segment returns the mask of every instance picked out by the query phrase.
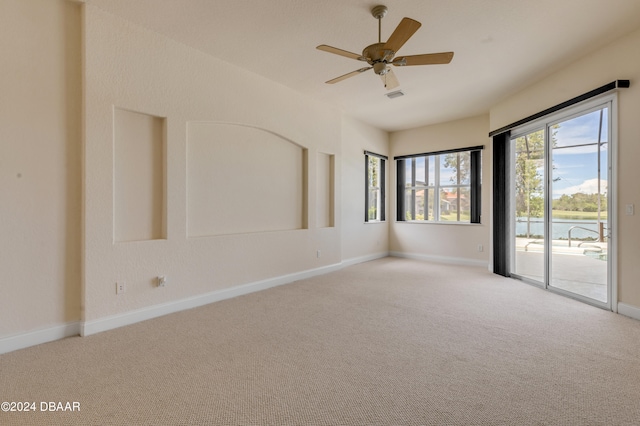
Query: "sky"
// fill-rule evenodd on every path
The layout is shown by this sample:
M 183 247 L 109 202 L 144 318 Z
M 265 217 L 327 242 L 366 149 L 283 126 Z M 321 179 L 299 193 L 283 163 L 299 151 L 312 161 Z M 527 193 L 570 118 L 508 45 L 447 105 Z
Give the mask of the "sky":
M 582 147 L 575 146 L 598 142 L 600 115 L 600 110 L 592 112 L 560 123 L 556 135 L 557 144 L 553 152 L 553 198 L 558 198 L 563 194 L 569 195 L 580 192 L 593 194 L 597 192 L 598 175 L 597 160 L 597 145 Z M 607 193 L 607 167 L 608 143 L 601 146 L 601 193 Z M 601 135 L 601 142 L 608 142 L 607 109 L 605 107 L 603 114 L 603 121 Z

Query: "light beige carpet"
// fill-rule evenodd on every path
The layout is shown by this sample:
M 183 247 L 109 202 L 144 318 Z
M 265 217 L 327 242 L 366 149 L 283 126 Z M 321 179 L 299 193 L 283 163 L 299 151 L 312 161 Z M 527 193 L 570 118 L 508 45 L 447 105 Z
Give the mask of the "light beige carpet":
M 640 425 L 640 322 L 494 275 L 482 269 L 388 258 L 346 268 L 337 272 L 83 338 L 70 338 L 0 356 L 0 401 L 35 401 L 38 412 L 0 413 L 0 424 L 67 424 L 347 425 Z M 40 401 L 80 402 L 80 412 L 39 412 Z

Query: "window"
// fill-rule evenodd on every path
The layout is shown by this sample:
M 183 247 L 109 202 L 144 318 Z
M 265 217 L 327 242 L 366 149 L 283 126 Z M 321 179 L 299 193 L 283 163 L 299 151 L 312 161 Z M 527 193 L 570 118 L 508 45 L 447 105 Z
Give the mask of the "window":
M 418 221 L 480 223 L 481 151 L 483 147 L 476 147 L 395 157 L 397 169 L 397 221 Z
M 385 221 L 385 166 L 387 157 L 385 156 L 365 151 L 366 188 L 365 195 L 365 222 Z

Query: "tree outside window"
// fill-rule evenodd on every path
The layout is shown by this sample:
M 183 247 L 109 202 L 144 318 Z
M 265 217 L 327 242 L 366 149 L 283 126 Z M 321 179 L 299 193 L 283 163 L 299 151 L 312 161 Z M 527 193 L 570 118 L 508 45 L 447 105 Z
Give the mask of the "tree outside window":
M 366 176 L 365 213 L 365 222 L 381 221 L 385 220 L 385 162 L 386 157 L 376 154 L 365 152 Z
M 398 186 L 398 221 L 429 221 L 479 223 L 480 219 L 480 170 L 481 146 L 470 149 L 462 149 L 445 152 L 413 155 L 397 158 Z

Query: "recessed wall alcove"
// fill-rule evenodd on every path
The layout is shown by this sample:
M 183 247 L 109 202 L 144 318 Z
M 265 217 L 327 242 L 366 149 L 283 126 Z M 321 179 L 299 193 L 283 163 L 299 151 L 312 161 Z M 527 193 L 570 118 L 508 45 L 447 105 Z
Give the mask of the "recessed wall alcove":
M 317 189 L 316 195 L 317 197 L 316 210 L 317 228 L 334 227 L 334 193 L 335 155 L 323 153 L 317 153 Z
M 307 228 L 307 150 L 298 144 L 271 131 L 246 125 L 214 122 L 188 122 L 187 128 L 187 232 L 189 237 L 196 237 L 302 229 Z
M 114 107 L 114 242 L 166 239 L 165 169 L 165 118 Z

